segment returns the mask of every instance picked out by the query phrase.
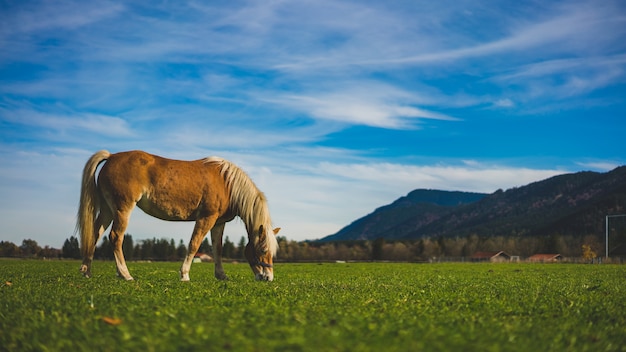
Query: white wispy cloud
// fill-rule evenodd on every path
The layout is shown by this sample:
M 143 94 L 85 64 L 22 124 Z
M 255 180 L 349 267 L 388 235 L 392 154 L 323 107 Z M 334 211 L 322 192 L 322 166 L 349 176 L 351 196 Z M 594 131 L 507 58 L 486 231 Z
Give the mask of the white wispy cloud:
M 380 102 L 364 99 L 349 95 L 340 94 L 336 96 L 321 96 L 317 97 L 303 96 L 286 96 L 282 102 L 283 104 L 304 112 L 313 117 L 320 119 L 332 120 L 357 125 L 397 129 L 406 128 L 412 128 L 416 125 L 408 120 L 414 118 L 446 120 L 455 120 L 454 118 L 438 113 L 411 106 L 404 105 L 398 105 L 388 102 Z
M 503 98 L 495 101 L 493 104 L 495 107 L 506 108 L 510 108 L 515 106 L 515 104 L 511 99 L 507 98 Z
M 603 161 L 596 161 L 578 162 L 577 164 L 584 168 L 593 170 L 595 171 L 606 172 L 610 171 L 622 165 L 618 162 L 614 161 L 607 160 Z
M 578 2 L 564 6 L 558 5 L 552 8 L 546 6 L 540 14 L 536 13 L 526 18 L 514 20 L 511 16 L 508 26 L 496 27 L 494 33 L 502 33 L 499 37 L 492 35 L 487 41 L 477 41 L 469 35 L 461 36 L 445 27 L 445 23 L 462 20 L 472 7 L 470 3 L 461 3 L 457 6 L 450 6 L 444 2 L 429 8 L 430 12 L 423 17 L 412 12 L 410 16 L 419 16 L 411 23 L 420 23 L 428 25 L 410 25 L 401 31 L 394 23 L 407 23 L 408 18 L 401 12 L 377 12 L 361 9 L 363 13 L 372 16 L 377 16 L 377 20 L 367 21 L 362 17 L 357 21 L 344 21 L 359 24 L 341 33 L 348 33 L 348 43 L 358 42 L 361 55 L 353 55 L 355 47 L 348 45 L 336 48 L 322 56 L 305 56 L 300 63 L 284 64 L 280 67 L 295 69 L 310 69 L 319 65 L 323 66 L 376 65 L 414 65 L 434 64 L 438 66 L 455 61 L 495 55 L 521 55 L 525 57 L 531 56 L 540 48 L 542 52 L 567 51 L 579 52 L 595 41 L 580 40 L 581 36 L 588 37 L 603 35 L 604 39 L 596 42 L 598 46 L 608 41 L 606 35 L 614 40 L 620 36 L 620 30 L 616 33 L 610 33 L 611 29 L 624 23 L 624 19 L 610 2 L 601 7 L 592 2 Z M 506 12 L 492 11 L 497 14 L 494 18 L 484 17 L 483 20 L 493 20 L 497 23 L 508 23 L 497 17 L 507 17 Z M 365 38 L 360 37 L 360 33 L 371 33 L 375 29 L 385 35 L 372 35 Z M 480 5 L 476 3 L 476 10 L 481 11 Z M 380 46 L 387 50 L 375 50 Z M 434 11 L 438 17 L 432 18 Z
M 524 100 L 531 98 L 539 99 L 554 98 L 566 98 L 578 96 L 592 92 L 596 90 L 623 83 L 626 79 L 626 56 L 621 54 L 601 57 L 591 57 L 548 60 L 515 68 L 513 72 L 502 75 L 498 75 L 491 78 L 494 82 L 505 85 L 519 85 L 522 91 L 517 93 Z
M 66 134 L 70 133 L 79 134 L 86 132 L 94 133 L 99 135 L 119 137 L 128 137 L 134 134 L 128 123 L 123 119 L 118 117 L 91 113 L 55 113 L 43 112 L 32 109 L 22 108 L 14 110 L 10 110 L 6 108 L 0 108 L 0 121 L 8 122 L 15 125 L 20 125 L 45 131 Z M 53 136 L 54 139 L 60 136 Z M 5 130 L 4 133 L 10 133 Z
M 124 9 L 123 5 L 107 1 L 94 1 L 89 3 L 63 0 L 51 2 L 26 2 L 12 12 L 12 16 L 3 16 L 3 24 L 1 32 L 6 39 L 24 33 L 29 34 L 67 29 L 76 29 L 82 27 L 119 15 Z
M 490 193 L 500 188 L 508 188 L 520 186 L 541 179 L 564 173 L 564 170 L 552 169 L 539 169 L 517 168 L 494 165 L 492 166 L 474 163 L 457 166 L 437 165 L 427 165 L 423 166 L 383 163 L 361 164 L 344 164 L 322 163 L 319 167 L 328 173 L 348 179 L 372 181 L 392 187 L 403 187 L 407 189 L 421 188 L 455 190 L 461 190 Z
M 432 103 L 433 99 L 422 95 L 408 92 L 386 84 L 363 80 L 337 83 L 327 90 L 319 92 L 305 92 L 301 94 L 285 93 L 278 93 L 271 96 L 265 94 L 261 98 L 268 102 L 296 110 L 316 119 L 335 121 L 350 124 L 395 129 L 406 129 L 416 128 L 420 119 L 427 119 L 455 121 L 460 119 L 429 109 L 420 107 L 419 105 Z

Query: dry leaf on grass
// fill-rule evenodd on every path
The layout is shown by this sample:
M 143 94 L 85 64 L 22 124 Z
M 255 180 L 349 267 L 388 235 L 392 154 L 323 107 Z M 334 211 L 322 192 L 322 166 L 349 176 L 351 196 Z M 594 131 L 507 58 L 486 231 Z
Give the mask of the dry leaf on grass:
M 115 326 L 120 325 L 122 322 L 122 320 L 117 318 L 105 317 L 103 317 L 102 320 L 107 324 Z

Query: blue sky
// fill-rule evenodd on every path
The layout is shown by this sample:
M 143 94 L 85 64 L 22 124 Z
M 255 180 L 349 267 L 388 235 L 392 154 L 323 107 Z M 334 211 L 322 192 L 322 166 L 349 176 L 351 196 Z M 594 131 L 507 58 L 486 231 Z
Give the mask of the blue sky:
M 275 225 L 283 228 L 281 234 L 295 240 L 314 239 L 329 235 L 358 218 L 418 188 L 488 192 L 520 186 L 556 175 L 585 170 L 606 171 L 626 163 L 623 141 L 626 137 L 626 4 L 622 1 L 325 1 L 247 1 L 167 2 L 147 5 L 141 1 L 24 1 L 0 2 L 0 239 L 20 244 L 26 237 L 57 248 L 73 233 L 82 167 L 92 153 L 103 148 L 114 152 L 139 149 L 177 159 L 196 159 L 211 155 L 223 156 L 241 166 L 267 195 Z M 188 241 L 193 224 L 164 222 L 134 211 L 128 231 L 135 239 L 168 237 Z M 236 242 L 245 232 L 240 220 L 226 227 L 226 235 Z

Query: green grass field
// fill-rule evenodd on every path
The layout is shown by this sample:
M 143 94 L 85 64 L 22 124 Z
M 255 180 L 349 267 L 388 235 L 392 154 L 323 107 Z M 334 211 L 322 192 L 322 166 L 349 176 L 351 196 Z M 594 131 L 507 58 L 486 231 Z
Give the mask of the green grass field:
M 94 262 L 92 279 L 85 279 L 78 273 L 79 261 L 0 260 L 0 349 L 12 351 L 46 350 L 141 351 L 205 350 L 262 351 L 444 351 L 453 350 L 488 351 L 622 351 L 626 350 L 626 267 L 613 265 L 469 264 L 412 264 L 378 263 L 316 264 L 276 264 L 275 282 L 255 282 L 248 266 L 243 264 L 225 264 L 230 281 L 222 282 L 213 279 L 213 264 L 193 264 L 190 282 L 178 282 L 179 263 L 128 263 L 136 282 L 127 282 L 115 278 L 114 262 Z

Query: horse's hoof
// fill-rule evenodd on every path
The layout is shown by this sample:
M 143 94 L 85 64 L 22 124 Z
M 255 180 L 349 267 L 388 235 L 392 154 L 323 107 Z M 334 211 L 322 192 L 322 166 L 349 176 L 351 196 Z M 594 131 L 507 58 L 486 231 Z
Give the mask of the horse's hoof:
M 255 277 L 256 280 L 259 281 L 273 281 L 273 275 L 260 274 L 256 274 Z
M 189 273 L 184 273 L 186 274 L 180 273 L 180 281 L 185 282 L 191 281 L 190 280 L 190 278 Z
M 80 268 L 79 271 L 84 277 L 89 278 L 91 277 L 91 274 L 88 266 L 83 264 Z

